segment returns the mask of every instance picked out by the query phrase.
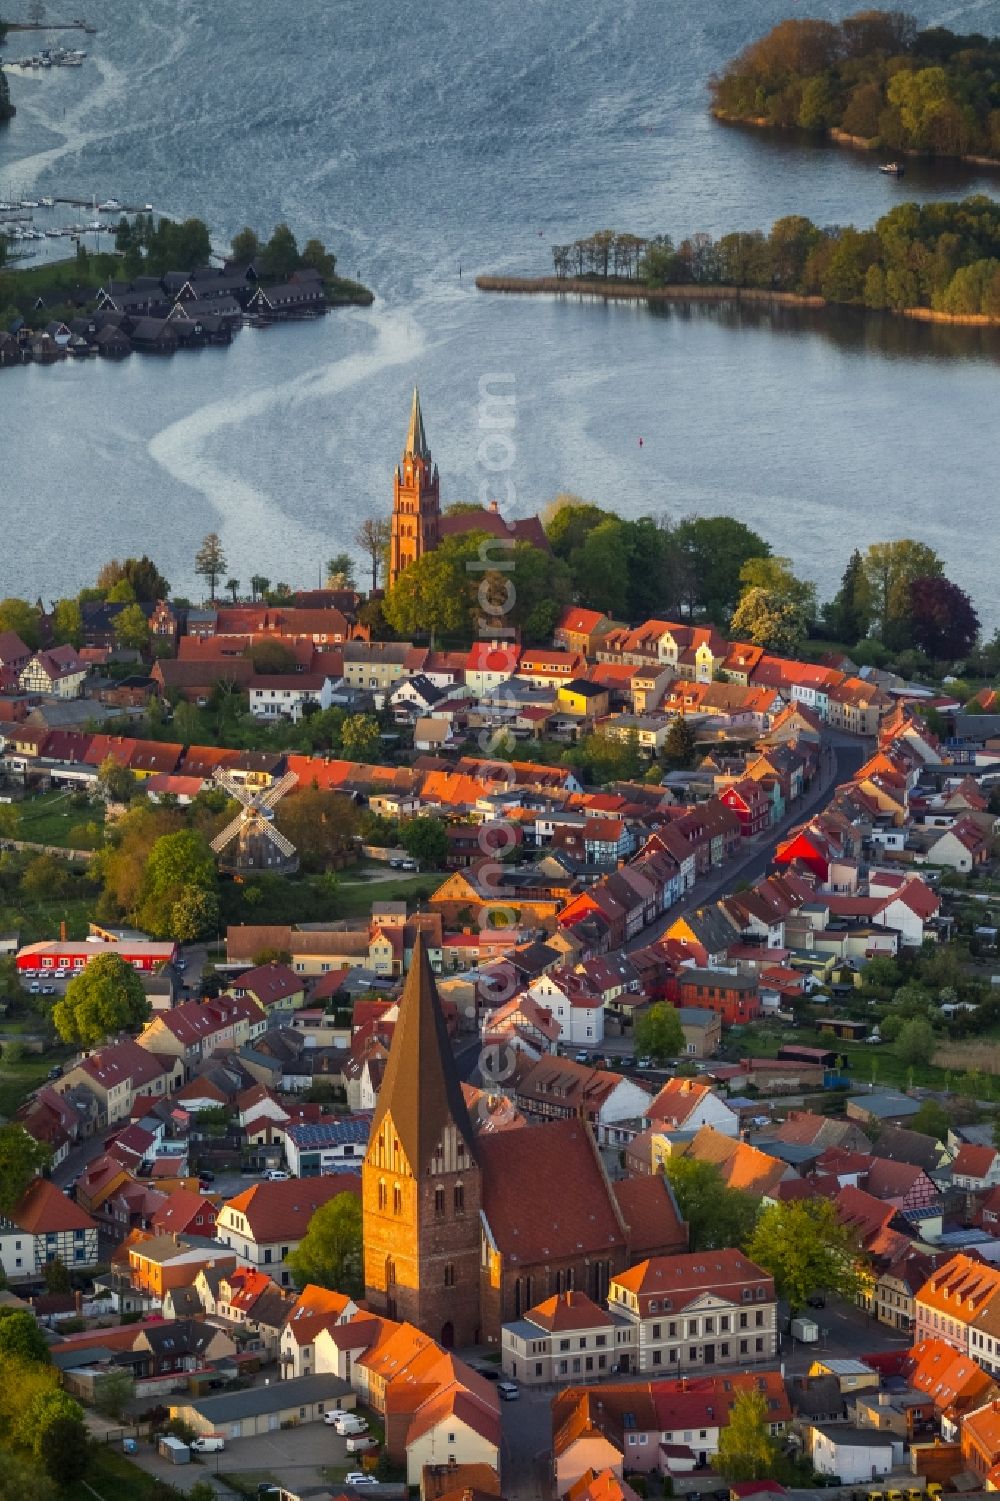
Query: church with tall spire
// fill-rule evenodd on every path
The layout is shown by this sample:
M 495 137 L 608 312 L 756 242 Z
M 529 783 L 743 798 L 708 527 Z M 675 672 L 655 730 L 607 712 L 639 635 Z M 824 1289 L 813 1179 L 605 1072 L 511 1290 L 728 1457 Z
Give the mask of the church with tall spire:
M 388 585 L 391 589 L 408 566 L 436 548 L 445 538 L 476 532 L 515 542 L 527 542 L 546 553 L 550 550 L 544 528 L 538 515 L 518 519 L 508 523 L 501 515 L 496 500 L 481 508 L 463 507 L 452 514 L 441 514 L 439 473 L 426 437 L 419 393 L 416 386 L 413 391 L 410 417 L 402 455 L 394 470 L 392 511 L 390 529 Z
M 362 1177 L 366 1299 L 374 1311 L 415 1324 L 447 1347 L 479 1341 L 480 1177 L 473 1130 L 455 1065 L 423 934 L 418 932 L 370 1133 Z
M 414 387 L 410 419 L 401 460 L 395 469 L 388 583 L 391 588 L 406 567 L 436 547 L 439 539 L 440 508 L 439 475 L 426 439 L 418 389 Z
M 590 1124 L 576 1116 L 496 1131 L 488 1111 L 469 1110 L 467 1096 L 483 1095 L 460 1080 L 423 933 L 417 933 L 362 1167 L 365 1304 L 375 1313 L 414 1324 L 446 1347 L 499 1342 L 501 1324 L 522 1317 L 535 1302 L 572 1289 L 603 1300 L 612 1277 L 643 1257 L 686 1250 L 688 1237 L 666 1178 L 659 1176 L 610 1183 Z

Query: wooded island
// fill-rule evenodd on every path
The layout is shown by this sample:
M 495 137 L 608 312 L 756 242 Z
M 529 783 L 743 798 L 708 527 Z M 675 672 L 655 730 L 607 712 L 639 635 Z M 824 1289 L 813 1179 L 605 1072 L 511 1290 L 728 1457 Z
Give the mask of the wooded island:
M 943 27 L 919 30 L 914 19 L 902 12 L 868 11 L 836 23 L 815 19 L 787 19 L 748 47 L 710 82 L 713 115 L 722 120 L 824 133 L 849 144 L 898 152 L 970 157 L 1000 163 L 1000 38 L 978 34 L 958 35 Z

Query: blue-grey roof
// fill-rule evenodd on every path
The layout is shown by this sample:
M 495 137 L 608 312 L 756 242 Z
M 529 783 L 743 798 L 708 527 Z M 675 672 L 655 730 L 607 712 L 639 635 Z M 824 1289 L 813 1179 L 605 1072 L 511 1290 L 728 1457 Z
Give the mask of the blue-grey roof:
M 920 1108 L 920 1103 L 902 1094 L 875 1091 L 871 1093 L 853 1096 L 848 1099 L 847 1103 L 856 1105 L 878 1118 L 916 1114 Z
M 286 1127 L 286 1135 L 301 1149 L 318 1148 L 349 1143 L 363 1144 L 368 1142 L 371 1119 L 354 1117 L 315 1124 L 299 1124 Z
M 339 1399 L 352 1395 L 351 1385 L 332 1374 L 325 1373 L 305 1376 L 237 1392 L 215 1394 L 186 1402 L 181 1394 L 171 1405 L 180 1408 L 190 1407 L 207 1421 L 218 1424 L 258 1415 Z
M 78 1347 L 68 1350 L 59 1350 L 57 1346 L 50 1349 L 51 1362 L 61 1371 L 73 1370 L 113 1360 L 116 1353 L 107 1347 L 95 1345 L 88 1347 Z

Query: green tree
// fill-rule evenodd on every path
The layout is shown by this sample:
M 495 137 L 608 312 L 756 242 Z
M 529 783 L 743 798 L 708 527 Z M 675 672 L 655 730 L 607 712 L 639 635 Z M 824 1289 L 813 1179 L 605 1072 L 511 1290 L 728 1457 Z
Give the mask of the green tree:
M 38 1455 L 48 1476 L 65 1492 L 79 1495 L 78 1486 L 90 1466 L 90 1438 L 83 1418 L 64 1413 L 50 1419 L 42 1431 L 37 1446 Z
M 481 549 L 487 553 L 486 562 L 495 562 L 500 555 L 496 542 L 485 533 L 476 532 L 454 537 L 446 537 L 437 548 L 421 557 L 407 567 L 386 594 L 383 604 L 384 617 L 393 631 L 406 638 L 430 632 L 432 638 L 443 634 L 468 637 L 472 630 L 472 616 L 481 582 L 485 582 Z
M 33 1312 L 0 1306 L 0 1362 L 21 1361 L 28 1363 L 48 1363 L 51 1359 L 48 1345 Z
M 859 550 L 855 547 L 842 577 L 840 589 L 824 611 L 827 623 L 837 639 L 848 644 L 854 644 L 866 636 L 870 627 L 872 608 L 870 593 L 862 556 Z
M 542 519 L 547 538 L 555 556 L 567 562 L 573 554 L 583 546 L 591 531 L 604 522 L 618 520 L 613 514 L 604 510 L 596 504 L 572 493 L 560 493 L 546 506 Z
M 217 888 L 217 873 L 214 855 L 204 835 L 193 829 L 183 829 L 160 836 L 152 846 L 145 871 L 137 916 L 140 927 L 158 937 L 173 937 L 174 907 L 187 895 L 196 890 L 215 896 Z
M 255 261 L 260 252 L 260 242 L 256 231 L 248 226 L 244 226 L 233 238 L 231 242 L 231 259 L 237 263 L 247 263 Z
M 56 601 L 53 607 L 51 618 L 52 639 L 57 644 L 68 644 L 78 648 L 83 644 L 83 636 L 82 612 L 78 600 L 69 598 Z
M 0 1501 L 52 1501 L 56 1501 L 57 1492 L 50 1479 L 28 1460 L 16 1454 L 8 1446 L 3 1453 L 3 1462 L 0 1466 Z M 59 1495 L 66 1494 L 61 1489 Z
M 948 1115 L 941 1105 L 933 1099 L 925 1099 L 916 1114 L 909 1119 L 908 1124 L 909 1129 L 931 1136 L 937 1141 L 946 1141 L 949 1125 Z
M 379 751 L 381 730 L 378 719 L 372 714 L 357 714 L 347 716 L 343 721 L 341 728 L 341 742 L 345 757 L 358 762 L 370 762 L 376 759 Z
M 675 1007 L 665 1002 L 658 1002 L 641 1011 L 635 1021 L 633 1041 L 636 1052 L 641 1056 L 648 1055 L 661 1064 L 676 1057 L 683 1052 L 685 1044 L 683 1031 L 678 1013 Z
M 702 613 L 719 622 L 728 620 L 738 603 L 742 587 L 741 571 L 750 558 L 762 558 L 770 555 L 770 548 L 766 541 L 744 523 L 732 517 L 692 517 L 682 520 L 675 529 L 683 574 L 683 589 L 689 615 Z
M 283 282 L 288 280 L 301 263 L 295 237 L 287 224 L 282 223 L 277 226 L 262 252 L 260 259 L 263 272 L 266 277 L 275 281 Z
M 590 530 L 581 544 L 570 555 L 568 562 L 576 595 L 591 608 L 599 610 L 614 618 L 620 618 L 625 612 L 628 604 L 630 551 L 626 528 L 618 518 L 608 517 Z
M 341 552 L 328 559 L 326 566 L 326 587 L 330 589 L 352 589 L 356 588 L 354 561 L 349 553 Z
M 298 1287 L 313 1284 L 353 1296 L 363 1293 L 362 1258 L 362 1220 L 360 1200 L 354 1193 L 341 1193 L 323 1205 L 312 1216 L 305 1236 L 297 1248 L 288 1255 L 287 1262 Z
M 780 1459 L 779 1443 L 771 1436 L 766 1397 L 755 1389 L 739 1390 L 732 1405 L 726 1425 L 719 1429 L 719 1448 L 711 1463 L 717 1473 L 731 1483 L 773 1478 Z
M 818 1291 L 828 1291 L 852 1301 L 858 1287 L 860 1254 L 855 1231 L 840 1222 L 832 1201 L 819 1198 L 779 1202 L 764 1209 L 746 1248 L 749 1258 L 773 1275 L 778 1295 L 789 1303 L 793 1314 L 802 1308 L 811 1294 Z
M 750 557 L 740 569 L 740 581 L 744 590 L 755 588 L 763 589 L 777 601 L 796 605 L 809 617 L 815 614 L 816 596 L 815 585 L 809 581 L 800 580 L 794 573 L 791 559 L 774 555 L 765 557 Z
M 303 248 L 300 259 L 300 263 L 303 268 L 315 270 L 324 281 L 330 281 L 335 277 L 336 267 L 336 257 L 332 252 L 328 251 L 323 242 L 314 238 L 308 240 Z
M 427 815 L 420 815 L 403 822 L 400 833 L 400 841 L 410 856 L 419 862 L 422 868 L 432 870 L 444 869 L 448 846 L 445 824 L 441 819 Z
M 56 1385 L 39 1393 L 26 1408 L 20 1422 L 15 1429 L 15 1435 L 22 1444 L 30 1446 L 35 1457 L 42 1458 L 46 1434 L 52 1425 L 59 1422 L 75 1422 L 83 1426 L 82 1408 L 68 1393 Z
M 871 544 L 863 558 L 863 572 L 874 628 L 880 639 L 889 647 L 896 648 L 907 645 L 910 613 L 910 585 L 914 579 L 941 575 L 943 569 L 941 560 L 933 550 L 925 544 L 908 539 L 899 539 L 894 541 Z
M 129 768 L 121 764 L 109 755 L 101 762 L 97 772 L 96 789 L 106 802 L 129 803 L 136 792 L 136 778 Z
M 631 731 L 624 737 L 599 730 L 586 736 L 564 758 L 567 763 L 578 767 L 593 781 L 602 784 L 612 781 L 630 780 L 640 772 L 641 760 L 636 731 Z
M 682 1219 L 688 1224 L 690 1250 L 697 1251 L 723 1249 L 742 1246 L 752 1234 L 760 1203 L 752 1195 L 727 1187 L 716 1164 L 691 1157 L 671 1154 L 665 1161 L 665 1174 L 673 1190 Z
M 238 602 L 238 593 L 240 585 L 239 578 L 231 577 L 226 580 L 225 588 L 232 596 L 234 607 Z
M 25 868 L 20 883 L 22 893 L 32 900 L 44 900 L 66 895 L 73 885 L 73 878 L 64 859 L 49 854 L 41 854 L 31 859 Z
M 905 1022 L 896 1038 L 894 1048 L 895 1056 L 908 1066 L 925 1065 L 931 1062 L 936 1045 L 934 1033 L 929 1021 L 918 1016 Z
M 212 937 L 219 930 L 220 910 L 219 898 L 216 892 L 202 887 L 193 886 L 181 891 L 171 908 L 171 936 L 181 943 L 188 943 Z
M 113 628 L 116 640 L 120 646 L 124 648 L 142 651 L 149 647 L 150 631 L 148 621 L 139 603 L 128 604 L 114 619 Z
M 195 557 L 195 572 L 208 580 L 210 588 L 210 598 L 214 601 L 217 581 L 226 573 L 228 566 L 224 550 L 219 536 L 213 532 L 206 535 Z
M 372 591 L 378 589 L 378 580 L 384 566 L 386 554 L 390 541 L 391 528 L 387 518 L 379 517 L 367 517 L 361 522 L 355 535 L 355 542 L 359 549 L 370 559 L 372 571 Z
M 9 1215 L 21 1198 L 28 1185 L 45 1170 L 51 1157 L 51 1150 L 46 1144 L 35 1141 L 17 1122 L 0 1125 L 0 1214 Z
M 129 584 L 131 592 L 124 595 L 124 601 L 153 602 L 168 598 L 170 591 L 170 584 L 147 554 L 140 557 L 128 557 L 121 561 L 114 559 L 102 566 L 97 579 L 97 587 L 105 597 L 110 597 L 111 591 L 122 583 Z
M 692 765 L 696 751 L 696 740 L 695 733 L 688 718 L 682 714 L 677 714 L 671 722 L 664 742 L 663 751 L 664 759 L 673 767 L 684 770 Z
M 785 600 L 765 588 L 751 587 L 745 590 L 732 617 L 730 628 L 734 638 L 748 641 L 768 651 L 792 656 L 799 650 L 808 632 L 808 616 L 801 605 Z
M 247 651 L 256 673 L 260 675 L 278 675 L 293 674 L 297 669 L 297 661 L 294 651 L 282 641 L 264 639 L 253 642 Z
M 46 1262 L 44 1268 L 44 1280 L 47 1293 L 64 1294 L 71 1292 L 71 1281 L 67 1268 L 61 1259 L 57 1256 Z
M 127 1406 L 134 1396 L 135 1384 L 133 1376 L 126 1370 L 117 1367 L 101 1377 L 95 1384 L 94 1397 L 94 1406 L 101 1415 L 113 1422 L 120 1421 Z
M 0 631 L 13 631 L 19 636 L 26 646 L 33 650 L 38 648 L 40 641 L 40 613 L 37 608 L 18 598 L 8 597 L 0 601 Z
M 106 952 L 92 959 L 85 969 L 69 981 L 64 995 L 53 1007 L 53 1020 L 58 1034 L 64 1041 L 94 1047 L 124 1029 L 137 1026 L 149 1020 L 150 1008 L 139 976 L 133 968 L 116 955 Z
M 314 786 L 299 789 L 281 801 L 277 810 L 277 824 L 280 831 L 295 845 L 303 867 L 308 870 L 324 870 L 332 865 L 342 863 L 345 857 L 353 857 L 355 849 L 354 836 L 359 832 L 361 814 L 350 798 L 340 794 L 321 790 Z
M 106 595 L 108 603 L 131 605 L 136 603 L 136 596 L 134 586 L 127 578 L 122 577 L 109 588 Z

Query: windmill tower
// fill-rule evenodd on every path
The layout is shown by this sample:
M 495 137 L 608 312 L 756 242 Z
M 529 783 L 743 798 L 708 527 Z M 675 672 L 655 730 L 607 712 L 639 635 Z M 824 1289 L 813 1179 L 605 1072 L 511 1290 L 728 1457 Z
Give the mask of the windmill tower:
M 298 869 L 299 861 L 294 845 L 274 827 L 274 806 L 298 781 L 296 774 L 290 771 L 266 788 L 253 790 L 240 783 L 221 767 L 213 773 L 216 784 L 242 805 L 240 813 L 212 840 L 212 849 L 219 858 L 220 869 L 235 876 L 240 876 L 268 871 L 280 874 L 290 874 Z

